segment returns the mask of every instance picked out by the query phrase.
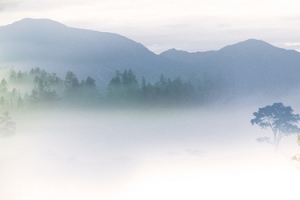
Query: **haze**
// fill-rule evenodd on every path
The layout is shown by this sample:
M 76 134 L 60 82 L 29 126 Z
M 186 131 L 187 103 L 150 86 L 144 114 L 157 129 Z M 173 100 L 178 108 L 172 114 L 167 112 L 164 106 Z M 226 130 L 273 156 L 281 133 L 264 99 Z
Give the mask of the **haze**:
M 17 125 L 17 134 L 11 137 L 0 138 L 0 157 L 1 161 L 0 182 L 1 199 L 10 200 L 55 199 L 59 200 L 72 199 L 128 199 L 132 200 L 145 199 L 218 199 L 222 198 L 239 199 L 247 197 L 246 199 L 289 198 L 296 197 L 292 191 L 297 191 L 298 169 L 290 163 L 290 157 L 300 151 L 295 136 L 284 138 L 277 157 L 272 146 L 267 144 L 256 143 L 255 138 L 262 136 L 272 136 L 270 131 L 263 130 L 250 124 L 252 113 L 272 99 L 259 100 L 254 98 L 241 100 L 233 105 L 212 105 L 200 108 L 128 108 L 118 109 L 106 108 L 95 110 L 78 108 L 60 109 L 45 109 L 32 112 L 15 112 L 11 114 Z M 277 99 L 294 106 L 296 112 L 300 112 L 299 97 Z M 282 183 L 280 190 L 274 193 L 274 187 Z
M 196 1 L 153 1 L 63 0 L 1 0 L 0 5 L 0 181 L 0 200 L 149 200 L 250 199 L 297 199 L 300 162 L 292 162 L 291 157 L 300 152 L 296 134 L 284 138 L 276 155 L 272 145 L 255 141 L 259 137 L 272 137 L 272 131 L 251 125 L 250 120 L 259 108 L 279 102 L 292 107 L 296 114 L 300 113 L 299 77 L 300 52 L 285 49 L 300 50 L 299 28 L 299 1 L 262 0 Z M 188 53 L 184 51 L 205 51 L 209 52 Z M 10 128 L 16 128 L 15 132 L 9 132 Z M 16 123 L 4 123 L 10 120 Z M 180 51 L 170 48 L 186 50 Z
M 282 1 L 278 0 L 272 1 L 267 0 L 217 1 L 219 0 L 209 1 L 204 0 L 198 1 L 191 0 L 185 1 L 164 1 L 152 0 L 132 1 L 128 0 L 118 1 L 106 1 L 84 0 L 70 1 L 36 0 L 28 1 L 2 0 L 0 3 L 0 25 L 6 25 L 24 18 L 49 18 L 63 23 L 71 27 L 90 29 L 100 31 L 118 33 L 141 43 L 156 53 L 160 53 L 166 50 L 173 48 L 189 51 L 199 51 L 218 50 L 226 45 L 231 44 L 251 38 L 261 39 L 276 46 L 288 49 L 300 49 L 298 33 L 299 33 L 299 1 L 292 0 Z

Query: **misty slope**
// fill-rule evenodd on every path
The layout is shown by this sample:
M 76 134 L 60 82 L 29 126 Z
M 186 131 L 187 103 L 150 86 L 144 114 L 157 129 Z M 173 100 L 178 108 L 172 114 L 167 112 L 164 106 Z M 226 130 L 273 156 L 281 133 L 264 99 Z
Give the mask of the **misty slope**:
M 300 53 L 296 51 L 281 49 L 259 40 L 250 39 L 233 45 L 226 46 L 218 51 L 200 52 L 190 53 L 173 49 L 167 51 L 160 54 L 161 56 L 184 63 L 193 64 L 195 70 L 204 68 L 208 73 L 219 74 L 224 78 L 235 80 L 231 87 L 235 87 L 236 94 L 253 94 L 258 92 L 263 93 L 279 95 L 284 94 L 290 89 L 297 88 L 300 86 Z
M 39 67 L 47 70 L 51 72 L 55 72 L 64 76 L 66 71 L 71 70 L 81 78 L 85 78 L 88 75 L 101 82 L 101 80 L 105 83 L 114 75 L 116 70 L 122 71 L 131 67 L 139 79 L 143 74 L 149 81 L 153 76 L 156 80 L 161 73 L 172 74 L 179 69 L 179 65 L 175 62 L 157 55 L 150 51 L 142 45 L 118 34 L 71 28 L 59 23 L 48 19 L 25 19 L 6 26 L 0 27 L 0 55 L 1 65 L 13 65 L 17 69 L 29 69 L 33 67 Z
M 217 51 L 189 53 L 172 49 L 157 55 L 150 51 L 141 44 L 117 34 L 73 28 L 68 27 L 60 23 L 47 19 L 24 19 L 9 25 L 0 27 L 0 66 L 13 66 L 17 69 L 26 70 L 37 67 L 56 73 L 62 77 L 71 69 L 81 80 L 89 76 L 96 79 L 98 85 L 105 87 L 108 82 L 115 74 L 115 70 L 123 71 L 131 68 L 140 81 L 143 75 L 147 81 L 155 82 L 162 73 L 171 78 L 178 76 L 185 78 L 204 78 L 218 80 L 221 85 L 231 89 L 223 91 L 239 95 L 250 95 L 261 93 L 275 95 L 284 95 L 288 90 L 300 87 L 300 53 L 275 47 L 265 42 L 252 39 L 225 47 Z

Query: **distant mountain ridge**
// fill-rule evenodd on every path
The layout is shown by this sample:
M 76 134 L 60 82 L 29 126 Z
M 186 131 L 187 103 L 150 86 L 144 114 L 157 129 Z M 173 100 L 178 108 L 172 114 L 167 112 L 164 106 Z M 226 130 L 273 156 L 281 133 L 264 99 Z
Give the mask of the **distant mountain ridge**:
M 132 69 L 140 81 L 143 75 L 150 82 L 156 81 L 161 74 L 172 78 L 179 76 L 185 79 L 192 78 L 209 78 L 225 82 L 236 94 L 251 95 L 258 92 L 263 93 L 285 93 L 287 90 L 300 87 L 300 52 L 278 48 L 260 40 L 251 39 L 227 46 L 217 51 L 213 51 L 189 53 L 172 49 L 157 55 L 150 51 L 143 45 L 118 34 L 87 30 L 68 27 L 60 23 L 47 19 L 31 19 L 27 18 L 6 26 L 0 27 L 0 66 L 13 66 L 17 69 L 26 70 L 35 67 L 39 67 L 48 71 L 57 73 L 63 77 L 67 71 L 72 71 L 82 79 L 90 76 L 96 80 L 98 84 L 106 84 L 114 75 L 116 70 L 122 71 L 126 69 Z
M 226 56 L 231 56 L 235 55 L 242 56 L 253 56 L 253 54 L 267 56 L 271 54 L 275 55 L 276 54 L 284 54 L 289 53 L 295 55 L 295 56 L 300 55 L 300 53 L 294 50 L 287 50 L 280 48 L 274 46 L 261 40 L 251 39 L 247 39 L 249 40 L 244 41 L 231 45 L 226 46 L 217 51 L 195 52 L 191 53 L 186 51 L 181 50 L 171 49 L 161 53 L 160 55 L 169 59 L 181 61 L 181 62 L 196 63 L 200 61 L 204 61 L 205 59 L 209 59 L 215 56 L 225 56 L 224 54 L 228 54 Z
M 234 86 L 237 93 L 245 93 L 252 94 L 259 90 L 264 93 L 271 93 L 276 92 L 283 93 L 292 88 L 300 87 L 300 53 L 294 50 L 287 50 L 273 46 L 261 40 L 250 39 L 239 43 L 227 46 L 217 51 L 200 52 L 190 53 L 182 51 L 173 50 L 166 51 L 160 54 L 161 56 L 184 63 L 200 67 L 207 72 L 222 74 L 235 80 Z
M 2 65 L 13 65 L 17 68 L 25 68 L 40 67 L 63 74 L 70 69 L 83 77 L 88 75 L 100 80 L 103 79 L 106 83 L 109 78 L 113 76 L 116 70 L 122 71 L 131 68 L 140 76 L 144 73 L 150 80 L 151 76 L 158 76 L 162 73 L 170 72 L 169 66 L 172 62 L 172 69 L 177 68 L 176 63 L 168 59 L 159 56 L 150 51 L 142 45 L 121 35 L 110 33 L 71 28 L 57 22 L 47 19 L 25 19 L 0 28 L 0 60 Z M 140 69 L 136 70 L 137 66 Z

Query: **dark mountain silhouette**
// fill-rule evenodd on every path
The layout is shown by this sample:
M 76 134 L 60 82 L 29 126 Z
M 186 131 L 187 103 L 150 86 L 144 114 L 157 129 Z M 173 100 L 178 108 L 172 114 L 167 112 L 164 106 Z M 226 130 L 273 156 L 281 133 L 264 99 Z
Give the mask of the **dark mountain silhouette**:
M 101 79 L 105 84 L 114 75 L 116 70 L 122 71 L 130 68 L 136 73 L 137 77 L 145 76 L 148 81 L 153 77 L 157 78 L 162 73 L 173 75 L 180 67 L 178 63 L 159 56 L 150 51 L 142 45 L 132 40 L 117 34 L 72 28 L 48 19 L 25 19 L 0 28 L 0 55 L 1 65 L 12 65 L 17 69 L 29 69 L 35 67 L 45 68 L 49 71 L 55 72 L 61 75 L 66 73 L 69 69 L 82 78 L 84 78 L 88 75 L 101 82 Z
M 27 70 L 35 67 L 39 67 L 50 72 L 54 72 L 63 77 L 67 71 L 72 70 L 81 80 L 89 76 L 96 79 L 98 85 L 105 86 L 114 75 L 116 70 L 123 71 L 127 69 L 132 69 L 140 81 L 143 75 L 146 80 L 152 82 L 157 81 L 161 74 L 171 78 L 178 76 L 184 78 L 199 79 L 212 79 L 229 88 L 230 93 L 251 95 L 256 93 L 275 94 L 285 94 L 288 90 L 300 87 L 300 55 L 297 51 L 281 49 L 259 40 L 252 39 L 235 44 L 227 46 L 217 51 L 200 52 L 190 53 L 172 49 L 157 55 L 150 51 L 141 44 L 117 34 L 72 28 L 48 19 L 24 19 L 9 25 L 0 27 L 0 66 L 12 66 L 16 69 Z

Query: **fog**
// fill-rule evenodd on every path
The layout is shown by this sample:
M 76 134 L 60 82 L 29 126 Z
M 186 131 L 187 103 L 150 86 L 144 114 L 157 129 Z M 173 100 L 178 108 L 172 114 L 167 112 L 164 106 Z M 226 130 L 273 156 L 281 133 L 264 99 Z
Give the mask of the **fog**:
M 277 155 L 270 144 L 256 142 L 256 138 L 263 136 L 272 136 L 271 130 L 263 130 L 257 126 L 252 126 L 250 122 L 258 108 L 274 102 L 266 99 L 253 98 L 237 102 L 233 105 L 213 105 L 197 108 L 104 108 L 95 110 L 78 108 L 68 109 L 43 109 L 32 112 L 12 112 L 11 117 L 16 123 L 17 130 L 14 136 L 0 138 L 0 195 L 3 200 L 42 200 L 110 199 L 114 200 L 163 199 L 259 199 L 282 198 L 291 199 L 297 196 L 298 188 L 296 182 L 300 176 L 299 171 L 300 164 L 291 161 L 291 157 L 300 152 L 295 135 L 283 138 Z M 297 97 L 277 99 L 290 106 L 299 114 L 300 108 L 296 103 L 299 99 Z

